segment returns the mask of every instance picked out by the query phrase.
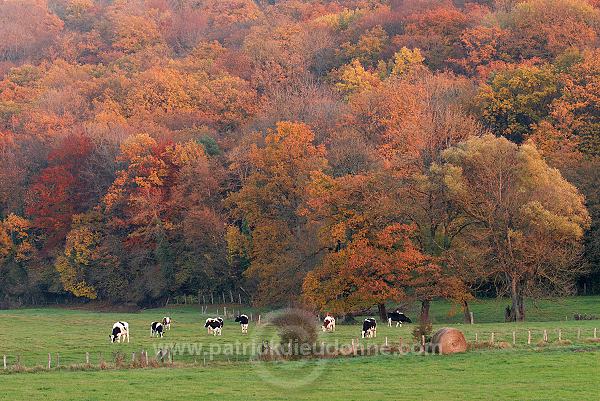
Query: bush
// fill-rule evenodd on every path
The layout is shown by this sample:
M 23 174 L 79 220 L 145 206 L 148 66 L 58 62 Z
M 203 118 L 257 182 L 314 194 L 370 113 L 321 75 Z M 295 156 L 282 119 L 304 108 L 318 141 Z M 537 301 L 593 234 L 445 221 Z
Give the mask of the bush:
M 292 345 L 291 353 L 296 354 L 298 350 L 302 347 L 310 346 L 312 350 L 318 338 L 317 327 L 314 315 L 306 311 L 294 309 L 288 309 L 272 319 L 272 324 L 277 328 L 280 339 L 280 344 L 284 347 Z
M 423 335 L 424 337 L 425 335 L 426 342 L 429 342 L 431 338 L 432 329 L 432 325 L 430 321 L 420 321 L 420 323 L 413 329 L 412 334 L 416 342 L 420 343 Z

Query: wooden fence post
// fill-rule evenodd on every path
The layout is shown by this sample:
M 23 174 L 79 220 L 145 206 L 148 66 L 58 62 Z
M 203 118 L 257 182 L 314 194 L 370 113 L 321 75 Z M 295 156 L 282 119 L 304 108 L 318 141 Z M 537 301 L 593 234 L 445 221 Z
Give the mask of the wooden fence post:
M 531 343 L 531 330 L 528 330 L 528 340 L 527 344 L 530 345 Z
M 352 351 L 354 356 L 356 356 L 356 352 L 355 341 L 354 339 L 350 340 L 352 341 Z
M 548 330 L 544 329 L 543 337 L 543 341 L 546 342 L 548 342 L 548 338 L 547 331 Z
M 238 293 L 238 298 L 240 306 L 242 303 L 241 297 L 241 293 Z
M 514 331 L 512 332 L 513 338 L 513 345 L 517 344 L 516 343 L 516 332 Z
M 5 354 L 3 357 L 3 367 L 5 371 L 7 368 L 7 358 Z
M 598 338 L 597 337 L 597 328 L 594 328 L 594 339 Z
M 61 354 L 57 353 L 57 367 L 60 367 L 60 355 Z
M 48 353 L 48 359 L 47 368 L 50 369 L 51 369 L 51 353 Z
M 490 340 L 491 344 L 494 344 L 494 332 L 491 332 L 491 335 Z
M 475 336 L 475 343 L 478 343 L 478 334 L 476 331 Z
M 559 342 L 562 341 L 561 329 L 558 329 L 558 340 Z
M 472 312 L 468 313 L 470 314 L 470 324 L 474 324 L 474 313 Z
M 135 363 L 136 355 L 136 353 L 134 352 L 132 352 L 132 357 L 131 362 L 134 363 Z
M 258 321 L 257 325 L 260 325 L 261 317 L 260 313 L 258 316 Z
M 388 338 L 386 335 L 385 340 L 385 345 L 387 348 L 388 344 Z
M 89 352 L 86 352 L 86 365 L 89 365 L 90 364 L 89 359 Z

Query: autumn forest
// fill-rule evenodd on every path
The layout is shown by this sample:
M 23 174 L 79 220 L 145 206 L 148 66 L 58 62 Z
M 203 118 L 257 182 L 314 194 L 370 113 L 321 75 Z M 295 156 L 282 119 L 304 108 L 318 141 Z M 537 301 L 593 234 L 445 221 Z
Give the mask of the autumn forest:
M 507 296 L 510 300 L 513 320 L 525 320 L 524 298 L 600 292 L 600 0 L 0 0 L 0 306 L 10 307 L 57 299 L 136 304 L 141 306 L 162 305 L 171 297 L 234 290 L 256 305 L 306 304 L 318 311 L 345 314 L 392 302 L 419 301 L 425 318 L 432 299 L 447 298 L 468 312 L 469 302 L 476 296 Z

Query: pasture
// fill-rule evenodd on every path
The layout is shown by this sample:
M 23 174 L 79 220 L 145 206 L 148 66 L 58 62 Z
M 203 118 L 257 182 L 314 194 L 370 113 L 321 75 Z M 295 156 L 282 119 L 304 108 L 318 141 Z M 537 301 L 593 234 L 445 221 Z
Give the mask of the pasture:
M 435 302 L 432 306 L 434 329 L 447 325 L 462 329 L 469 341 L 488 341 L 493 332 L 495 342 L 512 343 L 514 331 L 517 343 L 509 349 L 481 349 L 454 356 L 392 355 L 341 358 L 316 361 L 258 363 L 249 361 L 254 354 L 243 346 L 260 344 L 264 340 L 276 340 L 274 329 L 256 326 L 257 315 L 267 316 L 266 311 L 243 309 L 254 314 L 248 335 L 242 335 L 239 325 L 227 318 L 222 336 L 207 335 L 204 325 L 205 318 L 214 316 L 216 306 L 209 306 L 208 314 L 201 314 L 198 306 L 177 306 L 134 313 L 106 313 L 58 308 L 25 309 L 0 311 L 3 328 L 0 332 L 0 356 L 7 355 L 8 370 L 0 370 L 0 399 L 12 400 L 45 398 L 49 400 L 105 400 L 116 396 L 133 400 L 146 398 L 143 393 L 159 391 L 167 385 L 170 399 L 199 399 L 221 396 L 225 399 L 320 399 L 324 391 L 331 394 L 333 399 L 492 399 L 591 399 L 596 397 L 599 389 L 597 374 L 600 364 L 600 344 L 590 341 L 596 327 L 600 337 L 600 320 L 573 321 L 573 313 L 600 314 L 600 297 L 579 297 L 543 301 L 529 307 L 529 321 L 524 323 L 502 323 L 505 301 L 480 301 L 472 305 L 476 321 L 474 325 L 461 325 L 462 315 L 446 302 Z M 118 352 L 127 363 L 133 354 L 146 349 L 151 359 L 159 346 L 175 349 L 175 368 L 115 369 L 111 365 Z M 379 322 L 376 339 L 358 339 L 361 345 L 384 344 L 386 336 L 390 344 L 412 341 L 412 324 L 396 329 Z M 335 333 L 319 333 L 319 341 L 336 347 L 343 346 L 360 337 L 360 325 L 342 325 L 339 321 Z M 108 338 L 112 323 L 118 320 L 128 321 L 131 328 L 131 344 L 110 344 Z M 150 338 L 149 323 L 168 315 L 174 319 L 173 328 L 163 339 Z M 39 368 L 33 373 L 14 373 L 10 367 L 18 363 L 28 368 L 46 366 L 49 352 L 52 356 L 52 372 Z M 83 367 L 86 351 L 90 356 L 90 363 L 95 367 L 102 359 L 110 364 L 107 370 Z M 570 340 L 571 344 L 556 345 L 559 329 L 563 340 Z M 545 329 L 550 343 L 538 346 Z M 526 344 L 529 330 L 532 334 L 532 344 Z M 55 369 L 59 354 L 61 368 Z M 397 384 L 396 390 L 391 389 L 389 382 Z M 416 318 L 414 309 L 408 315 Z

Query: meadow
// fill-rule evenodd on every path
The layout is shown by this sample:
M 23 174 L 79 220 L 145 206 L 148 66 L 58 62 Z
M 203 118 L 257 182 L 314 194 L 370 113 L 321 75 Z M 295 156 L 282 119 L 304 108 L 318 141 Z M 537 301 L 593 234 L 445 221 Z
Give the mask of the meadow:
M 434 329 L 449 325 L 462 329 L 469 342 L 474 342 L 476 334 L 480 342 L 489 341 L 492 332 L 496 341 L 510 344 L 507 349 L 477 349 L 461 355 L 439 356 L 411 354 L 337 358 L 320 361 L 272 362 L 252 362 L 253 352 L 241 350 L 246 345 L 259 344 L 264 340 L 276 340 L 274 329 L 255 323 L 260 313 L 263 323 L 269 318 L 265 310 L 241 309 L 254 316 L 248 335 L 242 335 L 239 326 L 230 319 L 226 320 L 222 336 L 207 335 L 203 321 L 223 306 L 209 306 L 205 315 L 199 306 L 175 306 L 132 313 L 110 313 L 62 308 L 44 308 L 0 311 L 3 328 L 0 332 L 0 356 L 7 355 L 8 370 L 0 370 L 0 399 L 105 400 L 115 396 L 132 400 L 147 398 L 144 394 L 168 390 L 168 399 L 202 399 L 220 396 L 224 399 L 319 399 L 326 393 L 335 395 L 334 399 L 474 399 L 595 399 L 600 390 L 596 372 L 600 366 L 600 344 L 591 341 L 595 328 L 600 329 L 600 320 L 573 321 L 573 313 L 600 315 L 600 297 L 578 297 L 540 301 L 528 307 L 529 321 L 522 323 L 503 323 L 503 308 L 507 302 L 493 300 L 479 301 L 471 305 L 477 323 L 473 325 L 461 324 L 462 314 L 450 304 L 440 301 L 431 305 Z M 174 355 L 175 367 L 132 369 L 115 369 L 112 364 L 119 354 L 128 364 L 132 354 L 147 350 L 151 359 L 160 346 L 183 350 Z M 387 339 L 390 344 L 412 341 L 413 324 L 390 328 L 379 323 L 377 339 L 358 339 L 361 345 L 382 345 Z M 338 323 L 336 333 L 319 333 L 319 341 L 337 347 L 349 344 L 360 337 L 360 325 L 343 325 Z M 118 320 L 129 321 L 131 329 L 131 343 L 110 344 L 108 338 L 112 323 Z M 163 339 L 150 338 L 149 323 L 168 315 L 174 319 L 173 328 Z M 49 352 L 52 357 L 52 371 L 45 371 Z M 90 356 L 90 368 L 83 367 L 86 351 Z M 27 372 L 15 373 L 15 364 L 26 367 Z M 539 344 L 545 329 L 550 343 Z M 101 360 L 108 363 L 106 371 L 96 368 Z M 570 340 L 563 344 L 557 344 L 559 329 L 563 340 Z M 527 344 L 528 330 L 532 332 L 532 344 Z M 189 355 L 189 344 L 196 355 Z M 408 316 L 417 317 L 412 309 Z M 513 331 L 517 340 L 513 346 Z

